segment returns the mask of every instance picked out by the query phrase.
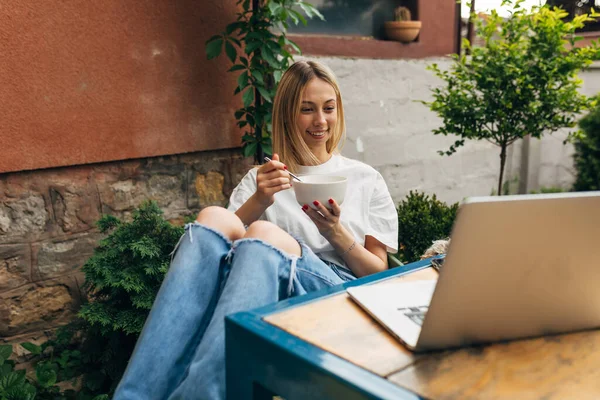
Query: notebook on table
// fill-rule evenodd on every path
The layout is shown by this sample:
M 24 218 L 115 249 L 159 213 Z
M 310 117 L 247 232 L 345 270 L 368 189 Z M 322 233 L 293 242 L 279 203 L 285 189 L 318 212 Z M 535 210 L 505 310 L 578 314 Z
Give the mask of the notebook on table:
M 349 296 L 410 349 L 416 351 L 441 349 L 588 329 L 600 327 L 600 192 L 579 192 L 548 194 L 469 198 L 460 207 L 452 231 L 451 242 L 437 281 L 385 282 L 346 288 Z

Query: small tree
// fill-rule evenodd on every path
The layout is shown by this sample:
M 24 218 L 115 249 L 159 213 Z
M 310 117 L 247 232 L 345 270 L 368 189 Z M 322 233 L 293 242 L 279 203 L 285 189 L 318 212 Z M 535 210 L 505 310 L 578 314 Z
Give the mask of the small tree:
M 575 16 L 571 21 L 566 21 L 568 13 L 559 8 L 535 7 L 530 12 L 521 7 L 522 0 L 504 0 L 502 4 L 512 6 L 510 17 L 504 19 L 494 10 L 485 21 L 478 19 L 476 23 L 478 32 L 484 43 L 483 47 L 472 47 L 468 41 L 464 41 L 464 47 L 472 53 L 470 57 L 455 55 L 453 64 L 448 71 L 442 71 L 436 63 L 428 68 L 446 83 L 443 87 L 433 89 L 433 102 L 422 102 L 427 105 L 443 119 L 443 126 L 434 130 L 434 134 L 455 135 L 460 138 L 446 151 L 439 151 L 441 155 L 451 155 L 464 145 L 466 139 L 485 140 L 500 147 L 500 169 L 497 192 L 501 194 L 507 146 L 528 135 L 538 138 L 562 128 L 575 126 L 577 115 L 592 106 L 594 102 L 578 92 L 581 82 L 576 73 L 589 65 L 599 54 L 597 43 L 584 47 L 575 48 L 575 43 L 579 38 L 575 36 L 575 31 L 596 18 L 597 14 Z

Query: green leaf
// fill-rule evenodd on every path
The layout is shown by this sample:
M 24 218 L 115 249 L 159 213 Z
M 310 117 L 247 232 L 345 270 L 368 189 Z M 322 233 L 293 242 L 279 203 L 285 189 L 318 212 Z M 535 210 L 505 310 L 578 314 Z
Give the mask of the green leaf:
M 218 39 L 206 44 L 206 51 L 207 57 L 209 60 L 219 56 L 222 50 L 223 45 L 223 41 L 222 39 Z
M 271 102 L 272 102 L 272 100 L 271 96 L 267 90 L 264 87 L 260 86 L 256 86 L 260 94 L 266 101 Z
M 276 2 L 271 0 L 272 1 L 268 1 L 268 8 L 271 14 L 276 15 L 278 11 L 281 6 Z
M 214 35 L 206 41 L 206 45 L 207 44 L 218 39 L 222 38 L 222 36 L 220 35 Z
M 267 31 L 256 31 L 256 30 L 248 33 L 244 39 L 248 42 L 257 41 L 261 42 L 267 39 L 271 36 Z
M 323 15 L 311 4 L 302 2 L 300 2 L 299 5 L 309 18 L 314 18 L 312 17 L 316 15 L 319 18 L 324 21 L 325 19 Z
M 262 84 L 264 83 L 264 79 L 263 75 L 261 71 L 257 69 L 253 69 L 251 72 L 252 76 L 256 78 L 257 82 L 261 83 Z
M 8 374 L 0 377 L 0 394 L 4 392 L 8 392 L 24 384 L 26 379 L 24 371 L 12 371 Z
M 298 25 L 299 20 L 298 15 L 299 15 L 298 12 L 295 11 L 291 9 L 289 13 L 284 11 L 281 13 L 280 14 L 280 19 L 283 21 L 287 20 L 289 17 L 295 25 Z
M 244 23 L 242 22 L 234 22 L 226 26 L 226 31 L 227 35 L 230 35 L 235 31 L 239 29 L 244 26 Z
M 31 353 L 35 355 L 38 355 L 42 353 L 42 347 L 29 342 L 25 342 L 20 344 L 21 346 L 22 347 Z
M 237 81 L 238 86 L 242 91 L 248 84 L 248 71 L 245 71 L 239 75 Z
M 271 51 L 268 47 L 264 46 L 263 46 L 261 54 L 263 57 L 272 68 L 277 69 L 280 67 L 279 63 L 274 57 L 271 52 Z
M 0 364 L 0 377 L 7 375 L 11 372 L 13 371 L 13 366 L 7 363 L 8 364 Z
M 247 107 L 251 105 L 254 101 L 254 91 L 251 86 L 244 92 L 242 97 L 243 101 L 244 107 Z
M 237 56 L 237 52 L 234 46 L 228 41 L 225 44 L 225 50 L 227 55 L 229 59 L 234 64 Z
M 300 7 L 309 18 L 312 18 L 313 16 L 313 10 L 311 9 L 312 5 L 308 5 L 303 2 L 299 2 L 298 4 Z
M 36 368 L 36 375 L 39 384 L 43 387 L 47 388 L 53 386 L 57 380 L 57 376 L 56 372 L 50 364 L 39 364 Z
M 121 222 L 119 219 L 111 215 L 103 215 L 96 223 L 96 225 L 100 231 L 100 232 L 104 233 L 108 233 L 111 230 L 117 227 Z
M 11 356 L 12 352 L 12 345 L 0 345 L 0 357 L 5 360 L 9 358 Z
M 267 154 L 272 155 L 273 153 L 272 146 L 269 137 L 269 142 L 267 143 L 263 143 L 262 145 L 263 151 Z
M 247 44 L 244 50 L 246 54 L 250 54 L 260 47 L 263 44 L 259 41 L 254 41 Z
M 245 157 L 249 157 L 254 155 L 256 153 L 257 147 L 258 146 L 256 142 L 252 142 L 250 143 L 249 143 L 243 147 L 243 154 Z
M 286 38 L 285 43 L 291 47 L 296 53 L 300 54 L 302 53 L 301 50 L 298 45 L 294 42 Z
M 305 27 L 307 25 L 307 21 L 302 14 L 294 10 L 290 10 L 291 15 L 290 16 L 293 20 L 295 19 L 291 16 L 294 15 Z M 294 21 L 296 25 L 298 21 Z
M 227 71 L 230 72 L 234 72 L 239 70 L 243 70 L 247 68 L 246 67 L 242 65 L 238 64 L 234 65 Z

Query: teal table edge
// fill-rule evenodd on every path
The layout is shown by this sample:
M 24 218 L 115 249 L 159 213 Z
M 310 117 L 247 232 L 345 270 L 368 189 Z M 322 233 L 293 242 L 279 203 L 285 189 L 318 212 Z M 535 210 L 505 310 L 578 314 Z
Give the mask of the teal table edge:
M 272 400 L 273 395 L 282 396 L 285 400 L 307 399 L 311 400 L 340 399 L 375 399 L 416 400 L 422 397 L 352 363 L 319 348 L 266 322 L 263 318 L 271 314 L 324 299 L 344 291 L 348 287 L 372 283 L 400 276 L 431 266 L 431 258 L 408 264 L 329 288 L 249 311 L 237 313 L 226 317 L 225 325 L 226 333 L 226 399 L 231 400 Z

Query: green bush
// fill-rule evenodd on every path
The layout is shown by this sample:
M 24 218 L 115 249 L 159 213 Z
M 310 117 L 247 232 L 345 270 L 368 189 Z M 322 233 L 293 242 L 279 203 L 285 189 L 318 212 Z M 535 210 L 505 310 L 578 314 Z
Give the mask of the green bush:
M 399 251 L 396 256 L 403 262 L 412 262 L 420 259 L 420 257 L 424 252 L 432 243 L 432 241 L 449 237 L 452 225 L 455 218 L 458 207 L 458 202 L 450 206 L 436 199 L 435 193 L 431 198 L 423 193 L 410 191 L 408 196 L 400 202 L 397 209 L 399 226 Z
M 528 193 L 533 194 L 541 194 L 560 193 L 565 192 L 566 190 L 562 188 L 558 187 L 542 187 L 538 190 L 533 190 Z
M 27 379 L 25 370 L 16 371 L 14 370 L 15 362 L 7 359 L 12 355 L 12 345 L 2 345 L 0 348 L 0 399 L 29 400 L 36 398 L 37 391 L 35 386 Z
M 0 399 L 5 400 L 89 400 L 108 400 L 108 395 L 93 396 L 83 392 L 77 393 L 72 389 L 62 390 L 57 384 L 71 381 L 75 382 L 77 368 L 81 365 L 82 354 L 78 350 L 61 352 L 60 357 L 56 355 L 53 346 L 57 342 L 49 341 L 40 346 L 30 343 L 22 343 L 21 346 L 38 358 L 32 376 L 28 376 L 25 369 L 15 370 L 15 362 L 8 359 L 13 351 L 12 345 L 0 345 Z
M 104 216 L 97 222 L 101 232 L 109 234 L 95 250 L 94 255 L 82 266 L 86 277 L 84 286 L 88 294 L 89 301 L 83 305 L 78 315 L 81 319 L 73 330 L 83 332 L 83 340 L 81 351 L 88 357 L 85 372 L 85 382 L 89 389 L 97 393 L 112 393 L 121 378 L 140 332 L 169 266 L 170 255 L 183 231 L 183 227 L 174 226 L 165 220 L 160 209 L 155 202 L 148 201 L 142 204 L 133 214 L 133 221 L 125 223 L 112 216 Z
M 590 113 L 580 120 L 579 125 L 584 133 L 581 137 L 576 138 L 574 142 L 575 151 L 574 156 L 574 161 L 576 172 L 576 179 L 574 183 L 573 190 L 577 191 L 600 190 L 600 106 L 596 106 Z
M 164 219 L 157 204 L 149 201 L 144 203 L 134 212 L 132 222 L 123 222 L 113 216 L 103 216 L 97 223 L 100 231 L 108 235 L 95 250 L 94 254 L 82 268 L 86 278 L 84 285 L 88 298 L 78 313 L 78 318 L 58 330 L 55 339 L 39 346 L 29 343 L 21 344 L 35 356 L 37 380 L 29 382 L 24 372 L 14 371 L 14 362 L 6 361 L 12 352 L 12 346 L 0 347 L 0 400 L 43 399 L 61 399 L 94 400 L 107 399 L 114 391 L 125 369 L 145 320 L 169 266 L 170 256 L 184 228 L 172 225 Z M 71 380 L 81 377 L 81 386 L 78 392 L 71 390 L 60 391 L 57 383 Z

